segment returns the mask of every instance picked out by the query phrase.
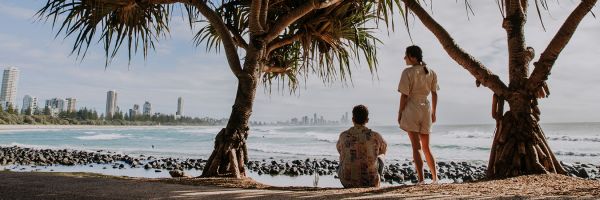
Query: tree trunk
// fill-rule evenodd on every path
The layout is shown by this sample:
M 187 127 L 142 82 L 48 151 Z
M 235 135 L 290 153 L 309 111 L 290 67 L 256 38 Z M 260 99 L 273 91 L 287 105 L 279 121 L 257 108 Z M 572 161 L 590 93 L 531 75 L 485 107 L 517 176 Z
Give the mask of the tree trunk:
M 536 98 L 513 98 L 508 100 L 511 110 L 505 113 L 503 117 L 499 118 L 495 135 L 491 151 L 487 174 L 488 178 L 492 179 L 512 177 L 521 175 L 534 174 L 553 173 L 566 174 L 566 173 L 546 142 L 546 138 L 539 124 Z
M 251 114 L 257 86 L 257 73 L 253 70 L 245 70 L 242 75 L 238 77 L 239 80 L 236 98 L 232 110 L 227 126 L 220 131 L 215 138 L 215 142 L 214 149 L 205 166 L 201 177 L 230 177 L 241 178 L 246 177 L 245 164 L 248 160 L 246 142 L 249 129 L 248 124 Z

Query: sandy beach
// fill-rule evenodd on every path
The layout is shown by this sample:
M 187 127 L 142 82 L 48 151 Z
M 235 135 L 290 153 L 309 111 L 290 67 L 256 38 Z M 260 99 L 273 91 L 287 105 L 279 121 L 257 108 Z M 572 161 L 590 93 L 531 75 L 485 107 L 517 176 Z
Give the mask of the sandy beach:
M 422 199 L 454 199 L 458 198 L 481 199 L 517 198 L 534 199 L 559 199 L 578 198 L 595 199 L 600 198 L 600 182 L 559 175 L 534 175 L 517 177 L 503 180 L 485 181 L 457 184 L 444 184 L 413 186 L 401 186 L 377 188 L 340 189 L 324 188 L 296 187 L 274 187 L 258 183 L 251 180 L 184 178 L 182 179 L 138 179 L 81 173 L 30 173 L 0 172 L 0 192 L 2 199 L 47 199 L 51 198 L 70 199 L 175 199 L 314 199 L 397 199 L 401 198 Z

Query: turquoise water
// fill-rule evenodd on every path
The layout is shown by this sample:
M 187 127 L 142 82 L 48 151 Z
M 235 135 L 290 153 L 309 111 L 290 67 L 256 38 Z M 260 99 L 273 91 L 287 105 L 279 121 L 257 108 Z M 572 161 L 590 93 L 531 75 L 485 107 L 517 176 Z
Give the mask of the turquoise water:
M 91 150 L 105 150 L 134 155 L 151 155 L 159 157 L 200 158 L 207 158 L 213 149 L 214 138 L 222 127 L 138 127 L 108 128 L 95 128 L 8 130 L 0 131 L 0 146 L 17 146 L 39 148 Z M 272 159 L 288 159 L 325 158 L 336 159 L 338 155 L 335 146 L 339 133 L 349 127 L 345 126 L 303 127 L 275 127 L 259 126 L 251 129 L 248 141 L 249 156 L 251 160 Z M 494 125 L 435 125 L 431 137 L 431 145 L 433 153 L 439 161 L 486 161 L 488 157 L 494 129 Z M 561 161 L 574 162 L 600 163 L 600 123 L 570 123 L 566 124 L 546 124 L 542 125 L 552 149 Z M 381 133 L 388 143 L 387 160 L 402 160 L 411 159 L 410 143 L 407 136 L 395 126 L 373 126 L 372 129 Z

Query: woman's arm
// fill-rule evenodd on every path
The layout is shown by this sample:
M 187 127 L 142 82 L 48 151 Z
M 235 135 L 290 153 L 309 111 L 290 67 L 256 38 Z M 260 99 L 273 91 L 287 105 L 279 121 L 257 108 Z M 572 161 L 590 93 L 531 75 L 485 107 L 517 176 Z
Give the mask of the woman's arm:
M 435 123 L 436 121 L 436 117 L 437 103 L 438 99 L 437 92 L 433 92 L 431 93 L 432 95 L 432 123 Z
M 408 99 L 408 96 L 404 94 L 401 94 L 400 102 L 400 106 L 398 114 L 398 124 L 400 124 L 403 110 L 405 109 Z

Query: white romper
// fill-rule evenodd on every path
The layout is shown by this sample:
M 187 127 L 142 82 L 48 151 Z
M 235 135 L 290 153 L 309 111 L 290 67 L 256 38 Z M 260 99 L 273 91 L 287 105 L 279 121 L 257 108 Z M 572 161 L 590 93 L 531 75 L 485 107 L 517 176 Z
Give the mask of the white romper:
M 431 92 L 436 92 L 439 88 L 437 81 L 437 75 L 431 68 L 427 68 L 429 72 L 426 74 L 423 65 L 413 65 L 403 70 L 398 88 L 399 92 L 408 96 L 408 101 L 406 106 L 402 113 L 402 116 L 400 124 L 400 128 L 408 132 L 417 132 L 423 134 L 430 134 L 432 124 L 431 113 L 431 106 L 428 97 Z

